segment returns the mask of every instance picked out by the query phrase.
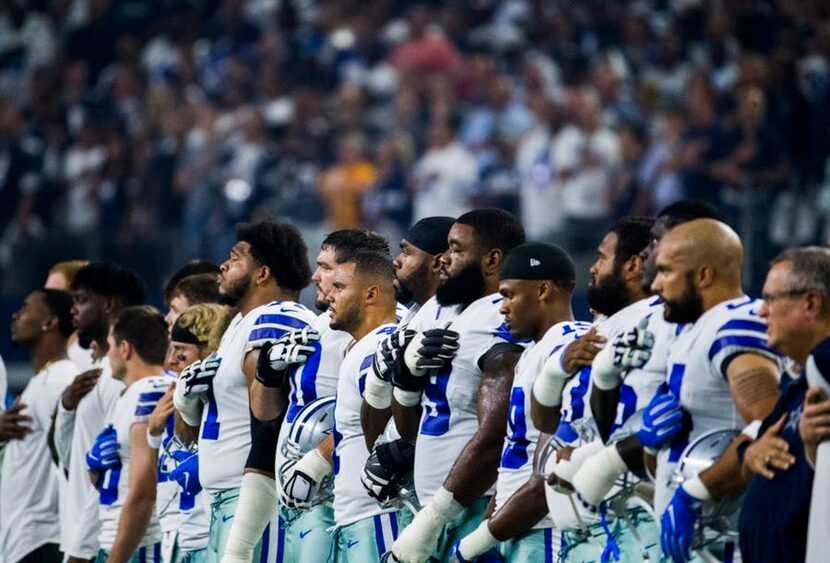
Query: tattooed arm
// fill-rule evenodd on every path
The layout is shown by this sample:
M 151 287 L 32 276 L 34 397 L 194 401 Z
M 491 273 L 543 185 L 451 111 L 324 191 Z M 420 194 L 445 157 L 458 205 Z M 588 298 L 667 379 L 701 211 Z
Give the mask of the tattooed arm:
M 758 354 L 745 353 L 734 358 L 729 364 L 726 371 L 732 397 L 741 416 L 748 423 L 754 420 L 763 420 L 772 413 L 779 396 L 777 380 L 781 372 L 775 362 Z M 733 442 L 720 458 L 710 467 L 700 473 L 700 478 L 708 491 L 715 499 L 742 489 L 745 484 L 741 469 L 741 464 L 737 454 L 738 445 L 749 438 L 741 433 Z

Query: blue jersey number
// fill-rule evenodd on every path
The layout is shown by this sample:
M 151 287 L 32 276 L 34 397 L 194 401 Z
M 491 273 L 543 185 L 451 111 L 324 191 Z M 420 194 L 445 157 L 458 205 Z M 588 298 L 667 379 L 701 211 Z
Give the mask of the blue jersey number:
M 637 402 L 637 397 L 636 393 L 632 387 L 623 383 L 620 389 L 620 398 L 617 406 L 617 410 L 615 419 L 611 429 L 612 434 L 624 425 L 627 420 L 636 412 Z
M 208 401 L 207 409 L 208 409 L 206 418 L 203 426 L 201 438 L 208 440 L 217 440 L 219 436 L 220 424 L 218 421 L 218 407 L 212 384 L 211 384 L 206 393 Z
M 420 432 L 425 435 L 436 436 L 442 436 L 448 432 L 450 423 L 450 410 L 447 395 L 447 387 L 452 368 L 452 364 L 448 363 L 438 371 L 436 375 L 431 377 L 424 389 L 424 406 L 426 410 Z
M 525 392 L 520 386 L 512 389 L 508 418 L 508 429 L 507 442 L 502 455 L 501 466 L 508 469 L 518 469 L 524 466 L 528 460 L 528 451 L 529 441 L 527 437 L 527 426 L 525 412 Z
M 685 422 L 683 430 L 672 440 L 670 447 L 669 462 L 677 462 L 689 442 L 689 436 L 692 429 L 692 425 L 689 417 L 685 417 Z M 670 371 L 669 380 L 669 389 L 679 401 L 681 391 L 682 383 L 686 367 L 684 364 L 673 364 Z

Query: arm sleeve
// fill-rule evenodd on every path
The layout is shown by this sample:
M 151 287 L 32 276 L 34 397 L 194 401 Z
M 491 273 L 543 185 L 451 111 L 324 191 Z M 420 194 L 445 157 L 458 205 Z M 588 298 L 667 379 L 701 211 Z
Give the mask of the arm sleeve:
M 54 442 L 60 464 L 65 468 L 69 467 L 71 451 L 71 446 L 77 409 L 70 411 L 65 410 L 59 398 L 55 423 Z

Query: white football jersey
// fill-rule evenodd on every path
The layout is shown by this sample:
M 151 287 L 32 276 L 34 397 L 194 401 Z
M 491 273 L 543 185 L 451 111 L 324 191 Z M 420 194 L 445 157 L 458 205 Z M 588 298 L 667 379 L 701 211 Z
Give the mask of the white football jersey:
M 287 301 L 276 301 L 255 308 L 243 317 L 240 313 L 235 316 L 223 336 L 216 354 L 221 363 L 209 389 L 206 393 L 207 405 L 203 408 L 199 439 L 200 457 L 200 479 L 205 489 L 212 493 L 240 487 L 244 469 L 251 446 L 250 431 L 249 391 L 246 377 L 243 371 L 244 358 L 249 351 L 259 347 L 267 341 L 278 338 L 291 330 L 304 328 L 315 323 L 315 315 L 303 305 Z
M 32 418 L 28 425 L 31 430 L 24 438 L 7 441 L 0 477 L 0 560 L 12 562 L 21 560 L 25 555 L 47 543 L 58 543 L 60 539 L 60 525 L 58 515 L 58 483 L 63 477 L 53 464 L 47 444 L 47 436 L 55 408 L 62 392 L 72 381 L 78 370 L 69 360 L 61 360 L 47 365 L 29 381 L 20 397 L 20 402 L 27 407 L 20 412 Z
M 587 331 L 590 327 L 590 323 L 576 322 L 561 322 L 552 326 L 539 342 L 533 343 L 524 351 L 515 368 L 515 374 L 511 394 L 506 433 L 496 485 L 496 510 L 500 509 L 514 493 L 530 479 L 534 468 L 534 458 L 541 432 L 533 425 L 530 412 L 531 408 L 530 401 L 533 384 L 549 356 L 560 348 L 568 345 Z M 553 521 L 546 517 L 533 528 L 549 528 L 553 526 Z
M 742 429 L 749 422 L 743 420 L 734 404 L 726 374 L 729 363 L 736 356 L 746 353 L 754 353 L 781 363 L 781 357 L 767 346 L 766 322 L 756 314 L 763 301 L 744 296 L 720 303 L 707 311 L 687 330 L 678 337 L 669 351 L 666 381 L 688 415 L 688 427 L 665 449 L 659 452 L 655 489 L 655 508 L 660 515 L 669 502 L 674 488 L 670 482 L 673 470 L 685 447 L 704 433 L 718 429 Z
M 70 361 L 74 363 L 80 372 L 84 372 L 95 367 L 95 362 L 92 356 L 91 350 L 82 348 L 77 338 L 75 338 L 67 347 L 67 355 Z
M 459 333 L 459 348 L 453 360 L 429 380 L 424 389 L 421 401 L 422 411 L 414 465 L 414 481 L 419 502 L 424 506 L 442 486 L 456 458 L 478 429 L 477 401 L 481 375 L 480 361 L 495 345 L 515 342 L 504 325 L 503 315 L 499 311 L 501 295 L 491 294 L 476 300 L 465 308 L 460 306 L 440 307 L 434 298 L 427 302 L 409 326 L 420 332 L 432 328 L 448 328 Z
M 60 440 L 57 433 L 69 431 L 71 446 L 69 453 L 67 503 L 61 505 L 61 522 L 72 522 L 61 530 L 61 551 L 68 555 L 85 559 L 94 558 L 99 549 L 98 535 L 100 530 L 98 508 L 98 493 L 90 482 L 85 458 L 96 438 L 105 425 L 108 414 L 124 389 L 124 384 L 112 378 L 111 367 L 108 359 L 104 357 L 95 364 L 102 369 L 102 373 L 93 389 L 82 399 L 74 411 L 66 411 L 59 401 L 56 424 L 56 442 Z
M 691 324 L 677 324 L 666 321 L 663 312 L 664 308 L 661 299 L 653 296 L 628 306 L 640 314 L 644 304 L 648 305 L 644 317 L 648 319 L 647 330 L 654 334 L 654 342 L 648 362 L 640 368 L 631 370 L 626 374 L 620 390 L 620 399 L 612 428 L 612 432 L 618 429 L 636 412 L 645 408 L 653 397 L 659 385 L 665 380 L 669 350 L 680 333 L 690 328 Z M 622 332 L 637 326 L 642 317 L 636 323 L 622 328 Z
M 556 434 L 563 442 L 576 446 L 580 443 L 580 435 L 575 428 L 575 421 L 584 421 L 593 417 L 590 408 L 591 366 L 585 366 L 566 385 L 563 391 L 561 410 L 561 419 Z M 610 341 L 621 332 L 637 325 L 641 319 L 650 313 L 653 308 L 654 298 L 638 301 L 622 309 L 609 317 L 603 317 L 594 322 L 598 333 Z M 598 515 L 589 511 L 577 500 L 572 501 L 567 495 L 559 494 L 554 497 L 558 502 L 551 509 L 550 516 L 558 529 L 564 530 L 581 527 L 580 521 L 587 523 L 595 523 L 599 521 Z M 552 354 L 561 360 L 567 347 L 562 347 Z
M 344 358 L 339 374 L 337 397 L 335 405 L 335 424 L 333 433 L 335 448 L 332 456 L 334 476 L 334 516 L 337 526 L 344 526 L 369 517 L 393 511 L 382 509 L 375 499 L 369 496 L 360 479 L 363 468 L 370 454 L 366 446 L 360 416 L 366 377 L 372 367 L 375 351 L 381 341 L 396 330 L 396 324 L 387 324 L 374 329 L 351 347 Z
M 116 539 L 119 521 L 124 503 L 129 493 L 130 467 L 132 448 L 130 432 L 134 424 L 147 422 L 156 405 L 168 388 L 172 379 L 168 376 L 160 375 L 141 379 L 131 384 L 118 399 L 111 409 L 106 419 L 106 426 L 111 426 L 115 430 L 121 466 L 105 472 L 101 478 L 99 492 L 99 510 L 100 526 L 99 541 L 102 549 L 110 551 Z M 154 511 L 139 547 L 145 547 L 159 542 L 162 537 L 157 517 Z M 146 434 L 139 439 L 146 440 Z

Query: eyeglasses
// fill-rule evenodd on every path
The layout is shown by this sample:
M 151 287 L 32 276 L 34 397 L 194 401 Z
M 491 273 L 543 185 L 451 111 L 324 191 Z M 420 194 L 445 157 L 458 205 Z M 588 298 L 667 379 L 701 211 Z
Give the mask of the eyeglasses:
M 777 300 L 784 298 L 793 297 L 797 297 L 805 294 L 812 289 L 791 289 L 789 290 L 783 290 L 775 292 L 767 293 L 763 293 L 761 297 L 763 301 L 767 304 L 769 304 Z

